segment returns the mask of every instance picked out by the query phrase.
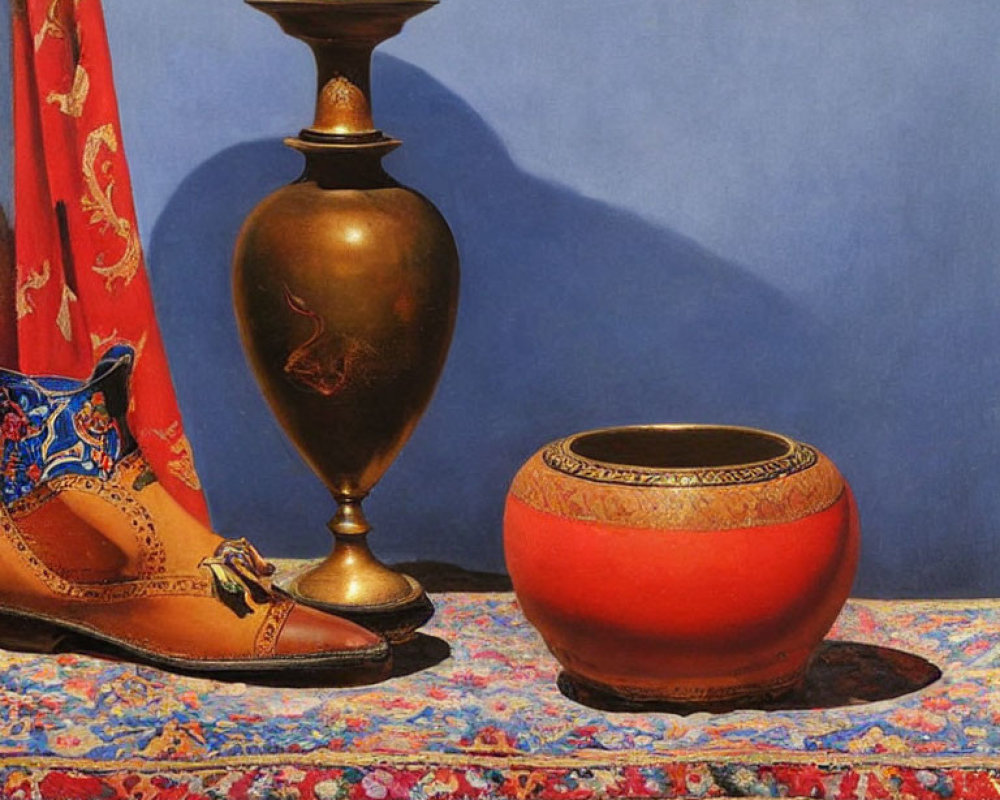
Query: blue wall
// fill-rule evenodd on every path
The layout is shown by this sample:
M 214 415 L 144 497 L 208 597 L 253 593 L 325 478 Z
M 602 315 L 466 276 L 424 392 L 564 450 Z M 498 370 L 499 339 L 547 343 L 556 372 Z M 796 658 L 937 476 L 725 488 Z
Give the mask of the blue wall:
M 445 0 L 382 49 L 375 65 L 376 121 L 406 144 L 386 161 L 394 175 L 433 198 L 453 226 L 463 259 L 463 296 L 454 347 L 435 400 L 415 436 L 367 503 L 377 550 L 390 561 L 425 557 L 486 569 L 501 568 L 500 519 L 506 485 L 520 462 L 545 441 L 587 427 L 646 421 L 736 422 L 783 431 L 819 446 L 837 462 L 856 488 L 863 517 L 864 549 L 856 593 L 889 596 L 999 594 L 1000 505 L 1000 134 L 1000 4 L 967 0 L 812 0 L 624 0 L 571 5 L 559 0 Z M 217 527 L 227 535 L 248 535 L 274 556 L 324 553 L 331 502 L 273 423 L 243 360 L 230 307 L 229 258 L 238 225 L 259 197 L 296 176 L 300 160 L 279 142 L 310 120 L 314 70 L 307 49 L 241 2 L 105 0 L 126 140 L 158 306 L 185 416 Z

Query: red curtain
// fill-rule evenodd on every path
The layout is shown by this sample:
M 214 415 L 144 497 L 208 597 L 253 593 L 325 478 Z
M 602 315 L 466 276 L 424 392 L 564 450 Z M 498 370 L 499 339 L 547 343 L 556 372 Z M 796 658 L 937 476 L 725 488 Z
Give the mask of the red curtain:
M 26 373 L 87 377 L 100 355 L 114 344 L 129 344 L 136 353 L 129 424 L 144 453 L 166 489 L 194 515 L 207 521 L 207 510 L 182 425 L 156 320 L 142 253 L 122 139 L 103 13 L 99 0 L 12 0 L 15 161 L 15 226 L 17 349 L 18 369 Z

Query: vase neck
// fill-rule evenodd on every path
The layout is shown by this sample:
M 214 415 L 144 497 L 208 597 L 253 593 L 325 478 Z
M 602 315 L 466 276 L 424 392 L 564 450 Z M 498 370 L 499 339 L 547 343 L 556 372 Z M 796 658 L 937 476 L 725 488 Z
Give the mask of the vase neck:
M 372 52 L 379 43 L 397 34 L 409 18 L 433 6 L 437 0 L 246 0 L 249 4 L 275 18 L 286 33 L 307 43 L 313 51 L 317 67 L 317 97 L 313 124 L 301 132 L 300 137 L 304 141 L 342 146 L 367 145 L 384 141 L 386 137 L 376 128 L 372 117 L 370 70 Z
M 322 189 L 370 189 L 394 187 L 400 185 L 386 173 L 381 164 L 382 151 L 370 149 L 353 150 L 349 148 L 336 148 L 329 147 L 305 152 L 306 164 L 302 180 L 313 182 Z M 296 145 L 296 139 L 288 143 L 300 150 Z

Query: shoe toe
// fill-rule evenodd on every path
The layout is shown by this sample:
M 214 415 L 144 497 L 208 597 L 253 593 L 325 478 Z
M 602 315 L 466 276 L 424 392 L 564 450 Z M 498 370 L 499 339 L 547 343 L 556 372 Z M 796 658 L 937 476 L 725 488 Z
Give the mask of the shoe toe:
M 276 645 L 275 655 L 286 656 L 316 655 L 326 653 L 348 658 L 353 654 L 360 661 L 382 661 L 388 656 L 388 645 L 381 636 L 343 618 L 296 604 L 292 609 L 284 625 Z

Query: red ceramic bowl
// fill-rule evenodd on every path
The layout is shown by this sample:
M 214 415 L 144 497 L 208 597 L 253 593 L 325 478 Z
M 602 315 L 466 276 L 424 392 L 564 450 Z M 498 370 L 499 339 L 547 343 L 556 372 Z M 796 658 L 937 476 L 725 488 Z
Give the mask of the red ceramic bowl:
M 775 433 L 739 427 L 666 425 L 618 428 L 582 433 L 550 444 L 534 455 L 516 475 L 507 498 L 504 525 L 506 562 L 522 609 L 577 686 L 631 700 L 705 704 L 749 701 L 780 696 L 800 683 L 812 653 L 830 628 L 850 592 L 858 559 L 859 525 L 851 490 L 830 460 L 813 448 Z

